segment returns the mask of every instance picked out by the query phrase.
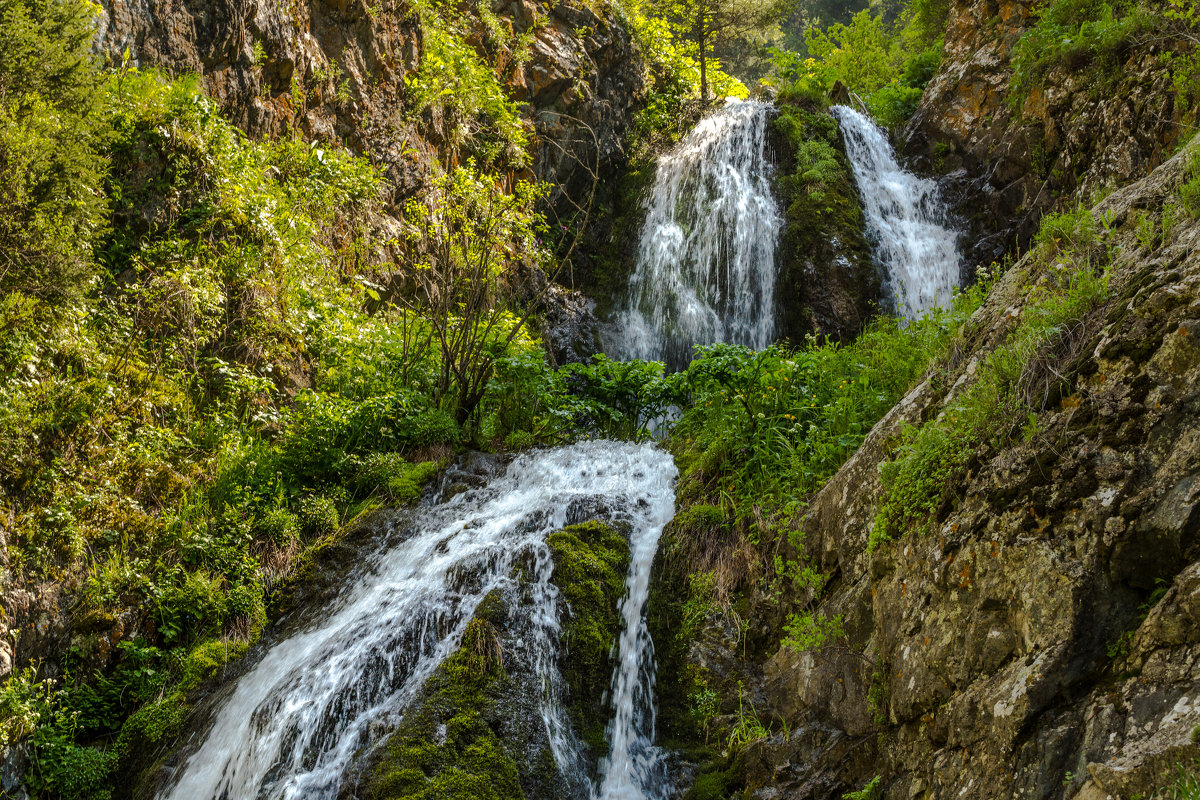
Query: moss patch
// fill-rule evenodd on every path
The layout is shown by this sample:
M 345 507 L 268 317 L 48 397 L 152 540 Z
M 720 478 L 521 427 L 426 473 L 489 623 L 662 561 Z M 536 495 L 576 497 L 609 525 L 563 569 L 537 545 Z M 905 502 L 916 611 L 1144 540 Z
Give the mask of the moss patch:
M 607 704 L 600 702 L 610 684 L 614 663 L 610 653 L 623 625 L 618 606 L 625 592 L 625 579 L 630 559 L 628 540 L 608 525 L 596 521 L 568 527 L 547 539 L 554 561 L 552 580 L 560 589 L 570 608 L 570 616 L 563 630 L 563 653 L 562 674 L 567 687 L 567 702 L 573 724 L 583 740 L 596 751 L 607 750 L 603 729 L 608 719 Z
M 772 137 L 779 161 L 778 188 L 785 215 L 785 226 L 780 243 L 778 299 L 781 333 L 798 345 L 807 333 L 826 333 L 840 340 L 848 340 L 860 331 L 881 295 L 881 284 L 865 234 L 865 221 L 836 120 L 824 107 L 804 98 L 780 99 L 778 116 L 772 121 Z
M 517 764 L 502 740 L 499 722 L 494 713 L 495 701 L 508 679 L 499 657 L 499 637 L 492 623 L 477 617 L 468 624 L 461 648 L 436 670 L 424 687 L 422 699 L 406 716 L 386 746 L 386 754 L 369 776 L 363 796 L 372 800 L 509 800 L 525 797 L 520 785 Z

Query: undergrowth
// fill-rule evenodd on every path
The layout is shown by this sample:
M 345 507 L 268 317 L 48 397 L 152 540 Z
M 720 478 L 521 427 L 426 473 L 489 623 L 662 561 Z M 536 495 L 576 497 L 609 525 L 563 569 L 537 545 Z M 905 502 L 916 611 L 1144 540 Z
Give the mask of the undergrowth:
M 1028 300 L 1019 323 L 1004 343 L 981 360 L 972 382 L 952 397 L 934 420 L 906 428 L 892 458 L 880 467 L 885 493 L 870 534 L 870 549 L 912 530 L 928 532 L 942 509 L 955 500 L 969 466 L 989 452 L 996 452 L 1018 437 L 1036 434 L 1038 413 L 1071 390 L 1070 366 L 1086 336 L 1086 321 L 1090 313 L 1108 299 L 1108 266 L 1111 256 L 1102 227 L 1082 205 L 1075 210 L 1046 216 L 1035 240 L 1034 259 L 1044 268 L 1033 273 L 1039 277 L 1027 288 Z

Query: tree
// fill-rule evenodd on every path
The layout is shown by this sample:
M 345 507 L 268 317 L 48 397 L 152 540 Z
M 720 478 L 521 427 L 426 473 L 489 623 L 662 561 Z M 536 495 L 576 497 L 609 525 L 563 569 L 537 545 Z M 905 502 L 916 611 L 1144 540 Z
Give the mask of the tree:
M 699 67 L 701 97 L 709 98 L 708 63 L 717 44 L 727 44 L 740 40 L 747 43 L 771 37 L 779 23 L 795 4 L 796 0 L 662 0 L 657 11 L 670 21 L 678 36 L 691 42 L 695 48 L 695 57 Z
M 76 294 L 91 270 L 91 246 L 105 219 L 105 203 L 100 186 L 104 163 L 94 142 L 91 107 L 100 76 L 91 48 L 97 7 L 86 0 L 0 0 L 0 293 L 15 291 L 47 299 Z

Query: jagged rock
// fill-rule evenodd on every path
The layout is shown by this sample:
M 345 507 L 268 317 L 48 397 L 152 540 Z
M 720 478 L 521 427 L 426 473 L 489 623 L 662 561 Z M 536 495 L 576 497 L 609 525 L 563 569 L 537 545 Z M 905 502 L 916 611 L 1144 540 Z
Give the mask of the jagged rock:
M 1061 200 L 1086 200 L 1096 191 L 1142 178 L 1163 161 L 1175 145 L 1195 129 L 1176 103 L 1168 69 L 1160 54 L 1171 46 L 1152 36 L 1136 41 L 1102 90 L 1091 84 L 1088 71 L 1071 65 L 1056 66 L 1027 96 L 1014 103 L 1011 62 L 1014 46 L 1036 20 L 1037 1 L 1026 0 L 952 0 L 942 66 L 925 91 L 920 106 L 901 134 L 903 149 L 918 169 L 946 174 L 966 168 L 947 182 L 946 190 L 969 229 L 967 257 L 971 267 L 997 261 L 1015 245 L 1024 245 L 1036 229 L 1039 218 Z
M 1177 764 L 1191 766 L 1200 750 L 1200 606 L 1200 349 L 1194 342 L 1200 327 L 1200 224 L 1189 220 L 1162 246 L 1149 251 L 1135 239 L 1132 211 L 1156 205 L 1180 179 L 1189 150 L 1105 201 L 1093 213 L 1113 222 L 1120 245 L 1109 274 L 1112 298 L 1091 321 L 1071 368 L 1078 377 L 1076 397 L 1041 412 L 1037 434 L 983 455 L 930 534 L 913 533 L 870 554 L 865 544 L 882 495 L 878 470 L 903 426 L 934 418 L 1019 320 L 1041 267 L 1029 256 L 1010 268 L 972 320 L 951 364 L 919 386 L 878 424 L 861 448 L 813 500 L 805 524 L 807 556 L 835 578 L 819 612 L 845 617 L 846 642 L 822 654 L 779 652 L 765 664 L 765 691 L 794 730 L 824 730 L 819 741 L 858 740 L 854 759 L 838 747 L 763 745 L 748 784 L 754 798 L 830 798 L 882 774 L 886 798 L 1129 797 L 1167 784 Z M 1152 591 L 1165 582 L 1171 588 L 1161 600 Z
M 136 4 L 121 0 L 103 0 L 96 49 L 120 64 L 127 48 L 132 65 L 198 74 L 229 118 L 253 136 L 279 136 L 296 127 L 305 137 L 340 145 L 369 156 L 384 168 L 397 206 L 420 191 L 449 139 L 437 114 L 427 114 L 419 124 L 406 116 L 404 79 L 418 68 L 423 48 L 421 22 L 411 6 L 391 0 L 373 4 L 363 0 L 305 0 L 289 4 L 252 2 L 244 7 L 229 0 L 150 0 Z M 610 177 L 624 167 L 624 139 L 646 94 L 645 63 L 623 23 L 567 3 L 512 0 L 493 7 L 513 33 L 532 33 L 529 58 L 516 69 L 507 70 L 512 53 L 489 53 L 480 41 L 473 43 L 507 81 L 512 98 L 528 104 L 525 113 L 537 134 L 531 144 L 532 176 L 555 185 L 552 205 L 559 216 L 568 217 L 575 206 L 583 206 L 595 180 Z

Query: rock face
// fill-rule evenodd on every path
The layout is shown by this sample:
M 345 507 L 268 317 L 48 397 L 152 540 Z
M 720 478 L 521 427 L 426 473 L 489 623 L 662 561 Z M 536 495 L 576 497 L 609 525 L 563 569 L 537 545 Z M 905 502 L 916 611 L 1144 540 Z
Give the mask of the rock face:
M 860 788 L 877 774 L 886 798 L 1105 798 L 1149 793 L 1168 782 L 1177 764 L 1191 768 L 1200 752 L 1200 624 L 1200 344 L 1200 223 L 1189 219 L 1157 241 L 1138 237 L 1147 214 L 1156 215 L 1180 181 L 1191 147 L 1143 179 L 1112 195 L 1092 211 L 1109 224 L 1111 298 L 1077 325 L 1056 369 L 1074 377 L 1072 391 L 1051 398 L 1032 432 L 1001 447 L 982 448 L 950 506 L 940 509 L 928 534 L 912 533 L 868 553 L 868 535 L 883 495 L 879 467 L 890 455 L 904 426 L 933 419 L 970 383 L 984 358 L 1017 326 L 1047 268 L 1031 255 L 1012 266 L 965 329 L 954 355 L 880 422 L 860 450 L 815 498 L 803 523 L 807 559 L 833 579 L 818 612 L 843 615 L 846 637 L 837 647 L 798 655 L 782 649 L 765 663 L 763 693 L 791 730 L 754 745 L 742 758 L 750 797 L 824 798 Z
M 986 264 L 1003 256 L 1015 244 L 1024 244 L 1033 233 L 1042 214 L 1055 206 L 1058 198 L 1085 199 L 1100 188 L 1125 185 L 1148 174 L 1190 130 L 1192 113 L 1185 115 L 1176 102 L 1168 67 L 1160 59 L 1164 49 L 1189 46 L 1152 36 L 1143 37 L 1124 51 L 1118 68 L 1100 72 L 1075 64 L 1055 66 L 1025 97 L 1012 88 L 1013 47 L 1036 20 L 1038 3 L 1028 0 L 952 0 L 942 66 L 925 91 L 920 106 L 901 136 L 905 151 L 920 169 L 952 174 L 948 187 L 970 229 L 968 259 L 974 264 Z
M 883 303 L 882 277 L 866 239 L 863 212 L 836 119 L 824 109 L 802 99 L 789 102 L 779 101 L 779 112 L 773 122 L 771 136 L 778 167 L 777 190 L 786 214 L 778 255 L 777 316 L 781 336 L 796 344 L 802 343 L 806 335 L 828 336 L 838 341 L 851 341 Z M 826 145 L 835 161 L 834 176 L 816 187 L 804 175 L 810 169 L 805 148 Z
M 277 136 L 296 128 L 307 138 L 334 143 L 370 157 L 385 168 L 398 203 L 421 189 L 430 163 L 442 158 L 455 159 L 443 121 L 432 114 L 418 120 L 406 109 L 405 79 L 419 68 L 424 45 L 420 17 L 411 5 L 397 0 L 301 0 L 296 3 L 156 0 L 103 0 L 97 48 L 119 64 L 127 51 L 131 64 L 202 76 L 206 89 L 235 123 L 254 136 Z M 497 15 L 504 30 L 528 38 L 528 54 L 523 58 L 503 46 L 487 47 L 479 8 L 463 3 L 460 10 L 480 33 L 473 39 L 482 59 L 496 68 L 512 99 L 527 103 L 525 114 L 536 134 L 531 154 L 533 177 L 555 183 L 569 199 L 560 213 L 586 201 L 593 175 L 604 176 L 622 168 L 624 139 L 645 92 L 645 67 L 629 32 L 617 21 L 600 17 L 583 5 L 510 0 L 485 9 Z

